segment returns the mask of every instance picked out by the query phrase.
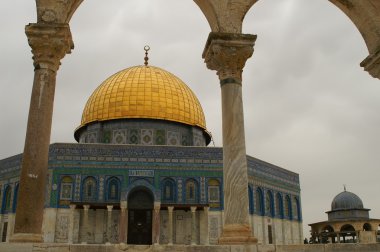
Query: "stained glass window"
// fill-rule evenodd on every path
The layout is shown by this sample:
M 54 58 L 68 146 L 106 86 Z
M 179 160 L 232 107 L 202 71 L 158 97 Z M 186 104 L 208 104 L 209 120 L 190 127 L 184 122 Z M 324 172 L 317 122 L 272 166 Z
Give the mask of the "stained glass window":
M 87 177 L 83 182 L 83 200 L 88 202 L 95 201 L 96 199 L 96 189 L 97 191 L 96 185 L 96 181 L 94 177 Z

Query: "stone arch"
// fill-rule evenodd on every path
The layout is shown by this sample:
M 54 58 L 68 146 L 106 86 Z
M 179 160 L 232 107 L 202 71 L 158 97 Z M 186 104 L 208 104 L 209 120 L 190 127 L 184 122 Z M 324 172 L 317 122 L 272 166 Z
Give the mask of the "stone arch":
M 372 227 L 370 223 L 364 223 L 363 226 L 363 231 L 372 231 Z
M 142 208 L 153 209 L 153 205 L 155 197 L 153 192 L 148 188 L 144 186 L 136 186 L 130 191 L 127 197 L 128 204 L 128 208 L 130 209 Z M 140 199 L 147 199 L 147 201 L 143 200 Z M 129 201 L 133 201 L 132 203 Z M 138 197 L 141 196 L 140 198 Z
M 343 242 L 341 239 L 341 242 L 346 243 L 355 243 L 357 238 L 356 233 L 356 231 L 354 227 L 350 224 L 344 224 L 340 229 L 340 235 L 343 239 Z
M 121 198 L 122 201 L 127 201 L 129 197 L 130 193 L 139 188 L 146 188 L 151 192 L 153 196 L 154 202 L 160 202 L 160 190 L 156 190 L 150 183 L 143 179 L 141 179 L 135 181 L 127 187 L 126 191 L 122 193 Z
M 330 225 L 328 225 L 324 226 L 321 230 L 321 232 L 334 232 L 334 228 Z

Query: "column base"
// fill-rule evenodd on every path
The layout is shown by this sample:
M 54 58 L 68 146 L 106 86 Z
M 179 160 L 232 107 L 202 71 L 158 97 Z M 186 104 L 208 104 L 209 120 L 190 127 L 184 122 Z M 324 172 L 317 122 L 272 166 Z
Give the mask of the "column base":
M 253 235 L 252 237 L 251 231 L 248 225 L 243 225 L 234 224 L 230 225 L 225 225 L 223 228 L 222 234 L 218 241 L 219 244 L 253 244 L 257 243 L 257 239 Z
M 9 242 L 12 243 L 43 243 L 43 238 L 41 234 L 27 233 L 15 233 L 9 238 Z

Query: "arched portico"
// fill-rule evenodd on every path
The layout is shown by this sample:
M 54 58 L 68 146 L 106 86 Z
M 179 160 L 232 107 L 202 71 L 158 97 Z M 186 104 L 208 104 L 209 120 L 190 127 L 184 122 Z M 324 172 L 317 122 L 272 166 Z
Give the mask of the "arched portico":
M 18 207 L 15 228 L 15 235 L 12 241 L 27 242 L 42 242 L 41 234 L 44 194 L 40 192 L 40 188 L 45 188 L 48 157 L 56 76 L 62 58 L 74 48 L 69 23 L 71 18 L 83 0 L 53 1 L 36 0 L 37 8 L 37 23 L 28 25 L 26 31 L 34 56 L 35 74 L 33 88 L 20 181 L 20 203 Z M 242 23 L 245 15 L 257 0 L 224 1 L 216 0 L 201 1 L 194 0 L 198 5 L 206 17 L 213 32 L 207 43 L 204 56 L 210 69 L 217 70 L 222 87 L 223 104 L 225 125 L 222 130 L 226 135 L 224 141 L 226 156 L 225 164 L 230 167 L 242 164 L 238 171 L 246 171 L 246 164 L 239 162 L 245 152 L 243 118 L 241 99 L 241 73 L 248 58 L 252 56 L 255 37 L 241 34 Z M 344 11 L 356 25 L 363 36 L 370 54 L 361 64 L 373 77 L 380 78 L 380 43 L 379 39 L 380 27 L 378 13 L 380 6 L 378 1 L 371 1 L 329 0 Z M 238 214 L 227 210 L 234 205 L 225 199 L 225 209 L 228 222 L 231 226 L 228 232 L 232 233 L 236 231 L 234 224 L 240 224 L 239 230 L 248 226 L 248 210 Z M 230 190 L 235 194 L 245 195 L 248 200 L 247 178 L 242 178 L 241 187 Z M 241 144 L 235 153 L 228 146 L 234 145 L 233 138 Z M 248 209 L 247 205 L 237 205 L 243 209 Z M 230 185 L 230 180 L 227 176 L 226 185 Z M 242 200 L 243 204 L 248 204 L 246 200 Z M 248 228 L 245 233 L 251 233 Z M 31 193 L 35 197 L 28 197 Z M 234 108 L 231 104 L 237 104 Z

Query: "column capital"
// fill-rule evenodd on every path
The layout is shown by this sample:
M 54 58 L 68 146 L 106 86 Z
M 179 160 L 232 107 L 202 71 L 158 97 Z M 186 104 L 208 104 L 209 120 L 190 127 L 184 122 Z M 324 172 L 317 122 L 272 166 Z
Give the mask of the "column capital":
M 159 202 L 154 202 L 154 210 L 160 210 L 161 208 L 161 203 Z
M 208 38 L 202 55 L 208 68 L 212 70 L 216 70 L 220 80 L 221 85 L 228 83 L 234 83 L 241 84 L 242 80 L 242 72 L 248 58 L 252 56 L 254 49 L 253 49 L 257 36 L 249 34 L 220 33 L 215 32 L 211 32 Z
M 70 204 L 70 210 L 73 211 L 75 210 L 76 206 L 75 204 Z
M 70 53 L 74 46 L 69 25 L 67 24 L 48 24 L 32 23 L 25 26 L 25 32 L 27 36 L 29 45 L 32 49 L 33 58 L 34 64 L 35 69 L 47 69 L 51 70 L 55 72 L 59 69 L 60 61 L 66 54 Z
M 360 63 L 360 66 L 364 68 L 364 70 L 368 72 L 372 77 L 380 79 L 380 49 L 374 53 L 371 54 Z
M 125 210 L 126 208 L 127 210 L 127 201 L 120 201 L 120 208 Z
M 173 212 L 174 208 L 174 206 L 168 206 L 168 210 L 169 212 Z
M 190 209 L 192 213 L 195 213 L 197 208 L 196 206 L 191 206 Z
M 107 205 L 107 211 L 110 212 L 112 211 L 113 207 L 113 205 Z
M 86 211 L 88 211 L 90 207 L 90 205 L 83 205 L 83 209 Z

